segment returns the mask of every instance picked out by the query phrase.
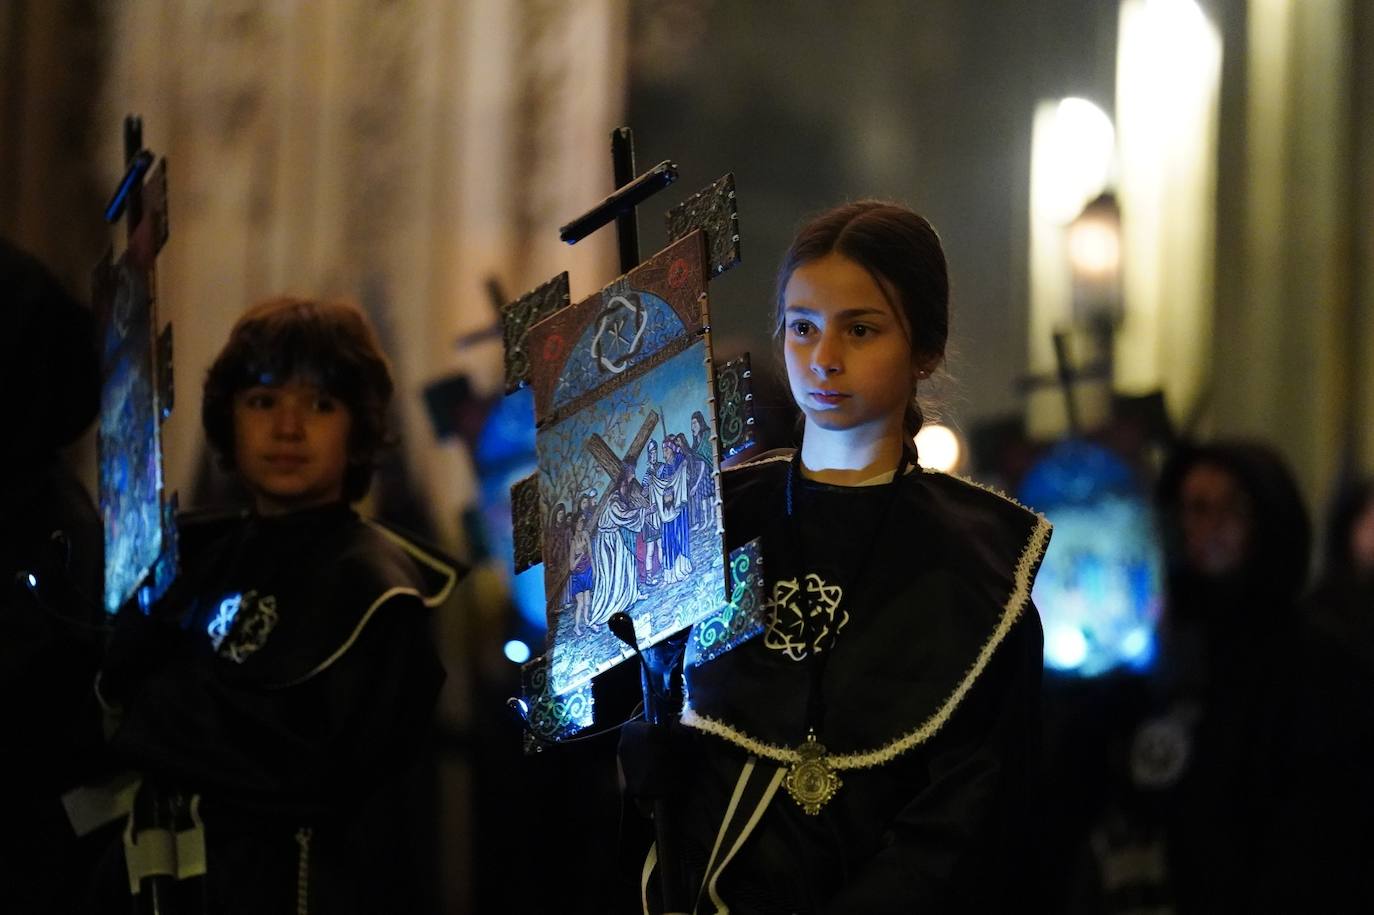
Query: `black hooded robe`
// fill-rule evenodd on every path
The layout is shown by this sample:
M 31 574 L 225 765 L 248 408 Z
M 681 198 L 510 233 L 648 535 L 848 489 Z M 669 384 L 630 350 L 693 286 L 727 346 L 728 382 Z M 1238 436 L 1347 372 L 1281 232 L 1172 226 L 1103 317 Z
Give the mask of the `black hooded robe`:
M 198 795 L 205 835 L 207 912 L 247 913 L 372 911 L 368 893 L 383 880 L 350 833 L 367 800 L 418 758 L 443 674 L 430 640 L 427 609 L 444 601 L 460 574 L 448 563 L 380 525 L 364 521 L 342 503 L 271 518 L 251 517 L 213 524 L 183 526 L 183 574 L 147 618 L 132 607 L 123 611 L 98 687 L 102 701 L 117 708 L 118 725 L 110 740 L 112 752 L 163 789 Z
M 769 631 L 704 665 L 687 669 L 683 724 L 697 734 L 686 769 L 682 819 L 682 855 L 695 911 L 860 913 L 993 911 L 1018 882 L 1027 786 L 1038 728 L 1042 635 L 1029 592 L 1051 532 L 1048 522 L 1002 496 L 944 474 L 914 470 L 894 486 L 837 487 L 801 480 L 793 520 L 785 512 L 788 457 L 765 457 L 723 475 L 729 547 L 762 536 L 764 576 L 772 598 Z M 807 814 L 781 784 L 813 724 L 842 785 L 816 815 Z M 794 596 L 799 586 L 810 588 L 838 631 L 820 681 L 824 712 L 819 722 L 807 722 L 815 652 L 797 624 L 808 607 Z

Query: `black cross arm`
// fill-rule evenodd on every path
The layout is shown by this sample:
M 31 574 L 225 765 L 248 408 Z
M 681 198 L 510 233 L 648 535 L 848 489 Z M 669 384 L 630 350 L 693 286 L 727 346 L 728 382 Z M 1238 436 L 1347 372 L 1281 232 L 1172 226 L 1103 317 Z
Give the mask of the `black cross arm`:
M 665 160 L 619 189 L 581 216 L 560 228 L 560 239 L 569 244 L 574 244 L 626 212 L 632 212 L 634 208 L 674 182 L 678 177 L 678 170 L 675 163 Z

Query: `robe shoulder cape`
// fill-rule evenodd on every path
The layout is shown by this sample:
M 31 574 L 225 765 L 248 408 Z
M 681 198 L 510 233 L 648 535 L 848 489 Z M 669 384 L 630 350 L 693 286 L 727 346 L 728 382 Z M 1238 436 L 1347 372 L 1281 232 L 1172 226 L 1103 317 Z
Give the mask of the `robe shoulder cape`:
M 422 751 L 443 673 L 430 638 L 428 609 L 444 601 L 461 572 L 435 552 L 385 527 L 361 519 L 342 504 L 271 518 L 188 519 L 180 526 L 184 560 L 181 576 L 147 617 L 135 609 L 122 611 L 102 676 L 120 717 L 110 745 L 117 757 L 161 788 L 199 796 L 207 863 L 205 893 L 223 912 L 276 912 L 300 905 L 314 912 L 386 911 L 383 901 L 370 898 L 398 865 L 370 855 L 372 830 L 394 835 L 400 817 L 391 817 L 407 772 Z
M 900 481 L 886 533 L 875 545 L 868 578 L 895 580 L 871 607 L 863 606 L 862 582 L 854 589 L 859 599 L 824 671 L 825 716 L 818 729 L 836 770 L 880 766 L 933 739 L 981 677 L 1013 626 L 1030 608 L 1031 587 L 1052 531 L 1044 517 L 987 488 L 950 475 L 916 469 Z M 763 649 L 761 636 L 699 668 L 689 669 L 683 724 L 725 740 L 755 756 L 786 766 L 798 759 L 797 748 L 807 733 L 808 666 Z M 731 549 L 755 537 L 762 537 L 766 571 L 776 570 L 788 541 L 784 508 L 788 455 L 766 456 L 725 473 L 727 543 Z M 837 536 L 865 538 L 868 530 L 839 530 Z
M 355 645 L 365 628 L 383 612 L 406 605 L 433 608 L 443 603 L 466 570 L 415 537 L 375 521 L 363 520 L 341 505 L 277 519 L 246 519 L 241 516 L 189 515 L 181 521 L 181 535 L 187 555 L 185 572 L 163 602 L 188 634 L 209 636 L 215 653 L 236 663 L 229 669 L 259 685 L 277 688 L 305 683 L 334 665 Z

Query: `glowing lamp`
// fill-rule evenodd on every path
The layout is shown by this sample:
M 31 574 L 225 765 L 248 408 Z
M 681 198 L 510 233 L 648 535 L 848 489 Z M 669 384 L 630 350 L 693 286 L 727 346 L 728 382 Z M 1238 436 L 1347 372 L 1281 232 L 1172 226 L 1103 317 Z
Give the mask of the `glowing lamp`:
M 923 467 L 944 472 L 951 472 L 959 465 L 962 455 L 960 440 L 954 431 L 948 427 L 937 423 L 930 423 L 922 426 L 914 439 L 919 455 L 919 463 Z
M 1071 264 L 1075 273 L 1088 277 L 1112 278 L 1120 269 L 1121 245 L 1119 220 L 1113 220 L 1106 215 L 1085 210 L 1084 214 L 1070 226 L 1068 234 L 1068 248 Z
M 1066 247 L 1072 275 L 1073 314 L 1079 322 L 1088 325 L 1115 324 L 1120 318 L 1122 310 L 1121 266 L 1122 232 L 1120 208 L 1114 195 L 1103 192 L 1086 205 L 1081 212 L 1066 229 Z
M 1032 219 L 1061 227 L 1074 219 L 1086 203 L 1102 191 L 1111 178 L 1115 161 L 1116 132 L 1112 121 L 1100 107 L 1086 99 L 1071 97 L 1041 104 L 1035 119 L 1032 155 Z
M 507 659 L 516 664 L 522 664 L 529 660 L 531 656 L 531 651 L 528 645 L 523 641 L 517 639 L 513 639 L 506 642 L 503 648 L 503 653 Z

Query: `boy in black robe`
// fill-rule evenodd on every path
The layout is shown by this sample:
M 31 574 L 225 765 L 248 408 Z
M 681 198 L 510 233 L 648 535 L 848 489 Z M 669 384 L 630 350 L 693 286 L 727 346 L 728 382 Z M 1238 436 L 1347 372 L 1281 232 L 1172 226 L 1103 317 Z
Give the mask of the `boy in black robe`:
M 154 788 L 178 817 L 177 867 L 183 879 L 175 892 L 184 912 L 367 912 L 391 907 L 375 891 L 385 882 L 359 851 L 356 822 L 367 801 L 417 758 L 443 675 L 430 641 L 426 608 L 441 604 L 459 576 L 454 567 L 389 529 L 362 519 L 349 506 L 367 491 L 377 454 L 387 442 L 384 415 L 393 388 L 387 364 L 362 313 L 350 305 L 281 298 L 255 306 L 241 318 L 207 376 L 202 416 L 209 443 L 252 495 L 253 511 L 232 518 L 190 519 L 182 524 L 183 571 L 166 596 L 145 615 L 135 606 L 123 608 L 96 691 L 113 727 L 110 749 L 145 778 L 124 845 L 127 886 L 103 887 L 102 905 L 128 912 L 128 892 L 151 870 L 145 811 Z M 198 857 L 196 833 L 203 833 L 203 867 Z

